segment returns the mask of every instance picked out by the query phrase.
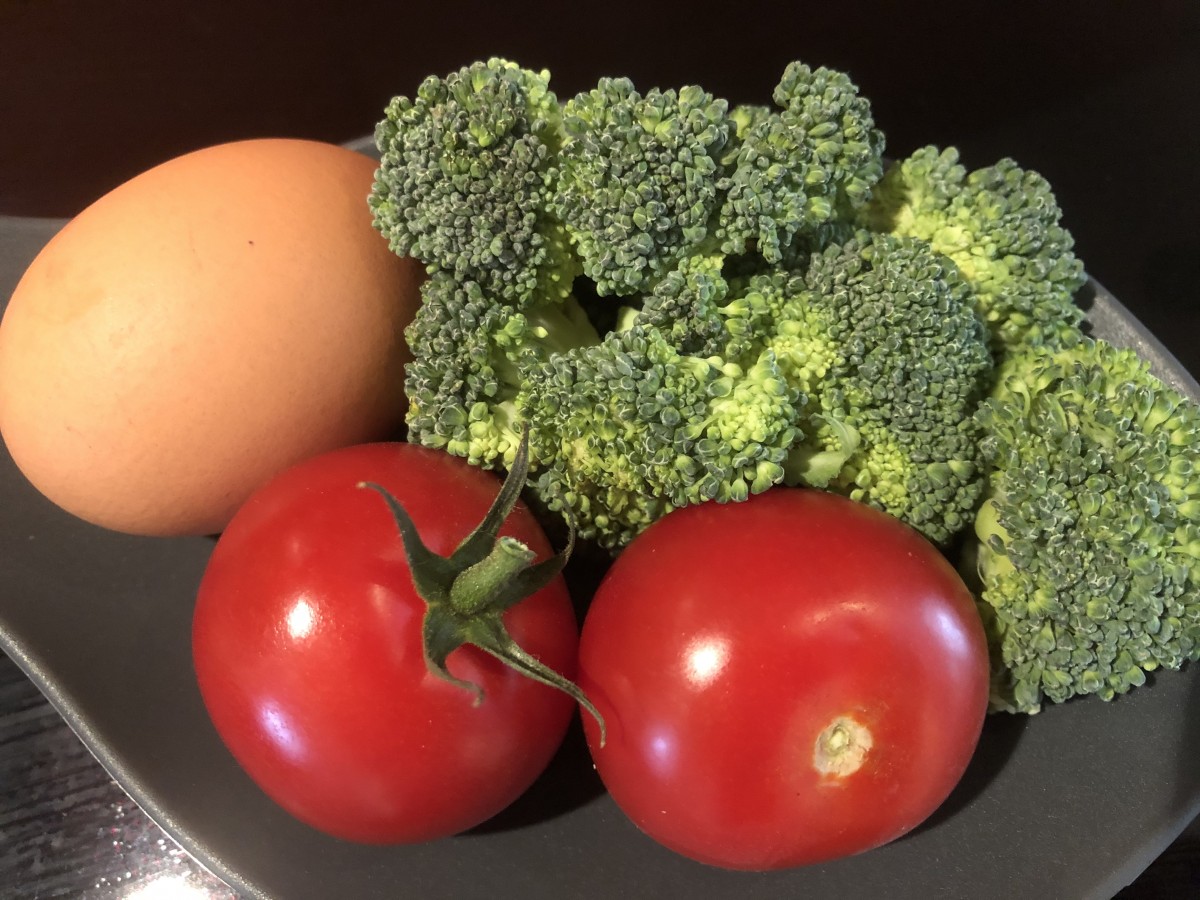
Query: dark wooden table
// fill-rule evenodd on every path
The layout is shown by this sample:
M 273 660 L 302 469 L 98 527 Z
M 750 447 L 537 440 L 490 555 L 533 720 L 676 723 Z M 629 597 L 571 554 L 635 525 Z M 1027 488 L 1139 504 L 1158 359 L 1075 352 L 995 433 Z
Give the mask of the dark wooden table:
M 285 135 L 344 141 L 370 131 L 391 94 L 412 92 L 421 77 L 494 54 L 552 70 L 558 92 L 566 97 L 605 74 L 629 74 L 641 86 L 698 83 L 737 102 L 762 99 L 792 58 L 847 69 L 870 98 L 896 156 L 925 143 L 957 144 L 970 165 L 983 165 L 1008 154 L 1051 179 L 1086 267 L 1134 312 L 1194 374 L 1200 374 L 1200 236 L 1198 155 L 1200 140 L 1200 7 L 1191 2 L 1008 4 L 876 3 L 729 5 L 720 20 L 695 4 L 613 1 L 598 7 L 557 3 L 449 4 L 124 0 L 0 0 L 0 215 L 69 216 L 127 177 L 174 154 L 224 139 Z M 11 898 L 90 897 L 234 897 L 150 822 L 111 780 L 13 662 L 0 656 L 0 896 Z M 1200 830 L 1193 826 L 1121 897 L 1140 898 L 1200 896 Z

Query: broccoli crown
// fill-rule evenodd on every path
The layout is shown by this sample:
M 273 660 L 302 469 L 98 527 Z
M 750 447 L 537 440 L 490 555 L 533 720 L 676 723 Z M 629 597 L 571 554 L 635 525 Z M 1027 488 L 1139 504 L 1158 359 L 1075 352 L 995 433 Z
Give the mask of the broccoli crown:
M 944 543 L 970 523 L 982 487 L 977 428 L 971 417 L 986 391 L 993 368 L 984 327 L 976 312 L 970 289 L 951 263 L 920 240 L 865 234 L 815 255 L 805 275 L 758 285 L 783 292 L 784 300 L 768 344 L 794 391 L 809 398 L 803 419 L 814 424 L 788 457 L 787 481 L 836 490 L 880 508 L 914 526 L 934 542 Z
M 517 303 L 544 293 L 564 297 L 579 269 L 563 226 L 550 214 L 548 198 L 554 178 L 556 154 L 561 141 L 559 104 L 548 86 L 549 74 L 529 71 L 503 60 L 490 58 L 444 77 L 429 76 L 413 98 L 394 97 L 376 128 L 376 142 L 382 159 L 369 200 L 376 228 L 384 234 L 395 253 L 417 257 L 433 272 L 443 270 Z
M 996 708 L 1035 713 L 1046 699 L 1056 703 L 1075 695 L 1097 694 L 1107 700 L 1145 682 L 1145 673 L 1160 667 L 1177 668 L 1200 652 L 1200 407 L 1158 380 L 1132 351 L 1118 349 L 1102 341 L 1080 337 L 1059 350 L 1034 349 L 1005 363 L 995 392 L 977 413 L 986 434 L 982 447 L 989 469 L 987 494 L 976 521 L 978 574 L 982 584 L 981 607 L 996 656 L 993 703 Z
M 1056 346 L 1073 336 L 1084 314 L 1074 301 L 1074 294 L 1085 282 L 1082 264 L 1073 254 L 1073 236 L 1060 224 L 1061 212 L 1047 179 L 1007 159 L 970 173 L 960 164 L 957 149 L 927 146 L 888 168 L 861 217 L 872 230 L 919 237 L 952 259 L 973 287 L 990 332 L 994 354 L 1001 358 L 1026 346 Z
M 549 355 L 577 345 L 599 342 L 599 337 L 573 299 L 518 309 L 498 301 L 477 283 L 458 280 L 446 272 L 435 273 L 422 287 L 422 301 L 405 335 L 414 356 L 406 368 L 405 388 L 409 401 L 407 420 L 409 440 L 467 458 L 472 464 L 488 467 L 510 466 L 520 441 L 521 428 L 513 402 L 530 369 Z
M 969 174 L 952 149 L 925 148 L 883 172 L 883 138 L 866 100 L 845 73 L 795 62 L 782 73 L 769 105 L 732 106 L 697 86 L 639 92 L 628 78 L 608 78 L 560 105 L 545 74 L 494 58 L 424 82 L 413 98 L 395 97 L 375 132 L 382 159 L 369 200 L 376 225 L 397 253 L 416 257 L 430 270 L 416 317 L 405 334 L 413 357 L 406 369 L 409 439 L 488 467 L 508 467 L 527 428 L 534 488 L 552 510 L 570 511 L 582 534 L 616 550 L 669 509 L 706 500 L 735 501 L 780 482 L 828 488 L 886 510 L 944 546 L 973 521 L 986 477 L 980 462 L 981 420 L 973 415 L 999 362 L 1028 345 L 1064 346 L 1081 318 L 1072 296 L 1084 276 L 1047 183 L 1008 160 Z
M 670 509 L 707 500 L 738 501 L 780 482 L 785 453 L 796 437 L 796 400 L 768 352 L 750 370 L 712 358 L 682 355 L 658 329 L 637 324 L 608 335 L 601 343 L 550 356 L 533 370 L 517 403 L 529 422 L 531 455 L 547 463 L 536 479 L 536 491 L 551 509 L 569 508 L 579 525 L 579 535 L 617 549 Z
M 862 206 L 882 172 L 883 133 L 875 127 L 869 103 L 845 73 L 821 67 L 814 69 L 799 62 L 788 65 L 774 93 L 775 110 L 749 106 L 738 110 L 737 146 L 733 172 L 721 181 L 725 195 L 719 231 L 723 251 L 741 254 L 752 244 L 767 262 L 784 261 L 796 236 Z
M 711 220 L 719 202 L 717 184 L 721 172 L 720 157 L 735 128 L 726 102 L 692 85 L 676 90 L 653 89 L 642 96 L 628 78 L 605 78 L 593 89 L 565 102 L 562 113 L 566 139 L 559 154 L 561 170 L 549 208 L 565 223 L 587 274 L 601 294 L 629 295 L 646 289 L 707 240 Z

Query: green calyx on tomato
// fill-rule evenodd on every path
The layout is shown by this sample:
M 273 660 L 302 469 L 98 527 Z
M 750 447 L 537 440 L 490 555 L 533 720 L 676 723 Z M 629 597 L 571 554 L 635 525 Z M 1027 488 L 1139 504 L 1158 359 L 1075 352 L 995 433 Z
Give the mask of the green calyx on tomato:
M 504 611 L 543 588 L 562 571 L 574 547 L 575 527 L 568 516 L 568 541 L 563 550 L 551 558 L 534 564 L 535 552 L 518 539 L 497 534 L 516 504 L 528 475 L 528 436 L 526 432 L 501 489 L 483 519 L 447 558 L 427 548 L 406 510 L 392 494 L 374 482 L 361 482 L 359 486 L 377 491 L 387 503 L 400 533 L 415 589 L 427 604 L 423 624 L 423 645 L 426 662 L 434 675 L 474 693 L 476 705 L 484 700 L 482 687 L 451 675 L 445 663 L 452 651 L 465 644 L 474 645 L 532 680 L 567 693 L 596 719 L 603 742 L 605 724 L 602 716 L 580 688 L 521 648 L 509 633 L 502 619 Z

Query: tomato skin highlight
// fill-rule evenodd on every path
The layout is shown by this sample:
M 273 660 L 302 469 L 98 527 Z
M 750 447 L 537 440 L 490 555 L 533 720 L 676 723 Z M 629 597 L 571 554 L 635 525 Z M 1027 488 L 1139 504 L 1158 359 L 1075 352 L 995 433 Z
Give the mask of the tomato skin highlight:
M 337 837 L 372 844 L 423 842 L 458 833 L 485 821 L 515 800 L 543 771 L 561 742 L 576 706 L 568 695 L 530 680 L 474 646 L 459 647 L 446 660 L 450 674 L 482 686 L 483 700 L 431 673 L 424 658 L 421 628 L 426 602 L 415 592 L 396 522 L 379 494 L 357 485 L 368 480 L 385 487 L 408 511 L 428 548 L 447 556 L 481 520 L 500 487 L 499 478 L 447 454 L 404 443 L 361 445 L 324 454 L 288 470 L 254 494 L 219 539 L 200 586 L 193 623 L 193 657 L 200 690 L 214 725 L 234 757 L 266 794 L 300 820 Z M 578 627 L 562 576 L 505 612 L 504 622 L 517 643 L 568 679 L 575 675 Z M 544 559 L 554 554 L 529 510 L 519 503 L 500 533 L 518 538 Z
M 989 700 L 987 642 L 971 595 L 949 563 L 918 533 L 872 508 L 816 490 L 776 488 L 742 503 L 698 505 L 677 510 L 653 525 L 624 551 L 602 582 L 583 623 L 578 682 L 608 722 L 607 742 L 601 748 L 593 722 L 584 723 L 593 760 L 614 801 L 641 830 L 672 850 L 701 862 L 730 869 L 771 870 L 830 860 L 882 845 L 911 830 L 934 811 L 958 783 L 978 742 Z

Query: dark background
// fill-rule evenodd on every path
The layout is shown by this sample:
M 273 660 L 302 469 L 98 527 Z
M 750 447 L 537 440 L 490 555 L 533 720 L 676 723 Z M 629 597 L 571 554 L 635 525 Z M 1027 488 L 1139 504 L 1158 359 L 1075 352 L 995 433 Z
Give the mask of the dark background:
M 899 3 L 729 3 L 721 7 L 653 2 L 559 3 L 252 2 L 248 0 L 182 3 L 165 0 L 0 0 L 0 216 L 69 216 L 118 183 L 155 163 L 206 144 L 244 137 L 291 136 L 346 141 L 370 132 L 392 94 L 413 92 L 422 77 L 495 54 L 553 72 L 552 85 L 562 98 L 587 88 L 601 75 L 629 75 L 642 88 L 696 83 L 735 102 L 764 102 L 788 60 L 845 69 L 869 97 L 894 157 L 927 143 L 956 144 L 970 168 L 1010 156 L 1051 180 L 1086 268 L 1154 332 L 1193 374 L 1200 374 L 1200 233 L 1196 205 L 1200 197 L 1200 5 L 1193 2 Z M 1199 885 L 1194 845 L 1183 842 L 1163 861 L 1176 880 L 1142 879 L 1140 896 L 1172 896 L 1185 879 Z M 12 735 L 13 722 L 39 721 L 38 701 L 18 686 L 0 697 L 19 698 L 0 710 L 0 748 Z M 1 844 L 17 812 L 38 799 L 10 784 L 0 820 L 0 867 L 11 861 Z M 55 815 L 61 842 L 87 840 L 65 815 Z M 71 741 L 46 715 L 43 740 Z M 87 759 L 64 792 L 89 784 Z M 0 872 L 0 886 L 20 877 L 16 869 Z
M 1200 332 L 1200 305 L 1194 298 L 1200 272 L 1200 235 L 1195 208 L 1200 188 L 1195 162 L 1200 142 L 1200 8 L 1193 2 L 952 3 L 948 2 L 728 3 L 719 15 L 696 3 L 614 0 L 603 4 L 462 2 L 450 3 L 213 0 L 187 3 L 144 0 L 0 0 L 0 215 L 71 215 L 106 190 L 154 163 L 209 143 L 252 136 L 298 136 L 344 141 L 370 132 L 392 94 L 413 92 L 425 73 L 443 73 L 481 57 L 500 55 L 553 73 L 552 85 L 563 98 L 588 87 L 602 74 L 627 74 L 641 87 L 697 83 L 735 102 L 763 102 L 790 59 L 846 69 L 871 101 L 893 157 L 926 143 L 957 144 L 971 168 L 1010 156 L 1050 178 L 1089 272 L 1134 311 L 1194 373 L 1200 369 L 1192 338 Z

